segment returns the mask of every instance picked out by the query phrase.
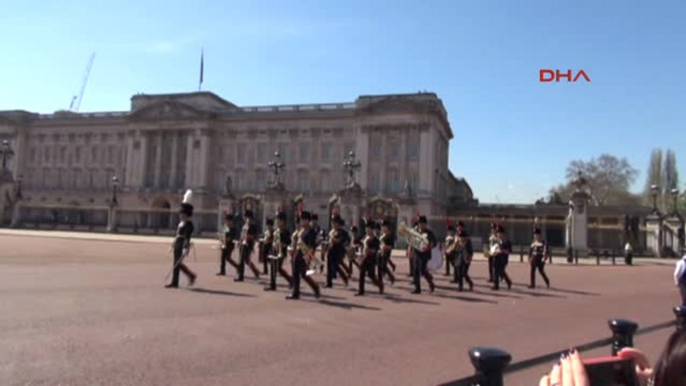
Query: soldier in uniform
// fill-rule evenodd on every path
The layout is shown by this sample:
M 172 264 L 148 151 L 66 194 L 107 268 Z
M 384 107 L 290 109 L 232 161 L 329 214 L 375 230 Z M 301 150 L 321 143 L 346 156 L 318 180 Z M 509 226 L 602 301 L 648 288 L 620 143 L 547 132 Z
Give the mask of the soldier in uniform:
M 184 196 L 184 201 L 181 205 L 179 212 L 180 221 L 177 228 L 177 232 L 173 244 L 173 254 L 174 260 L 172 282 L 164 287 L 167 288 L 178 288 L 180 272 L 183 271 L 188 278 L 191 287 L 198 276 L 188 268 L 182 261 L 189 252 L 191 245 L 191 239 L 194 229 L 194 225 L 191 219 L 194 209 L 190 202 L 191 200 L 191 192 L 189 189 Z
M 244 214 L 245 222 L 242 228 L 241 232 L 240 259 L 238 269 L 238 277 L 233 280 L 236 282 L 240 282 L 244 281 L 244 277 L 245 265 L 247 264 L 255 276 L 255 278 L 259 278 L 259 272 L 256 266 L 251 260 L 251 256 L 257 236 L 257 228 L 253 221 L 253 212 L 247 209 Z
M 355 252 L 353 256 L 349 255 L 349 261 L 348 274 L 349 278 L 352 278 L 353 270 L 353 266 L 357 266 L 360 270 L 360 266 L 356 259 L 357 253 L 360 249 L 362 244 L 362 237 L 357 226 L 352 226 L 351 231 L 352 247 Z
M 288 248 L 291 242 L 291 235 L 288 230 L 286 223 L 287 217 L 284 212 L 281 212 L 276 215 L 277 227 L 273 234 L 273 239 L 272 258 L 267 257 L 270 263 L 270 282 L 269 286 L 264 288 L 265 291 L 275 291 L 277 275 L 281 275 L 288 283 L 289 287 L 292 287 L 292 278 L 283 267 L 283 263 L 287 256 Z
M 469 290 L 473 292 L 473 282 L 469 275 L 469 268 L 471 264 L 473 256 L 473 250 L 469 234 L 464 229 L 458 234 L 459 242 L 458 249 L 459 251 L 455 258 L 455 265 L 456 279 L 458 286 L 458 291 L 463 292 L 463 284 L 465 280 L 469 286 Z
M 366 235 L 362 242 L 362 261 L 360 265 L 359 286 L 358 291 L 354 296 L 363 296 L 365 293 L 365 281 L 367 274 L 372 281 L 379 289 L 380 294 L 383 294 L 383 283 L 376 276 L 375 270 L 377 263 L 378 254 L 380 247 L 379 239 L 375 235 L 376 224 L 372 220 L 368 220 L 365 225 Z
M 444 241 L 443 249 L 445 260 L 445 276 L 450 276 L 450 267 L 455 265 L 455 246 L 457 242 L 457 239 L 455 235 L 455 229 L 452 225 L 448 225 L 447 230 L 447 235 Z M 457 276 L 457 272 L 455 270 L 455 277 Z
M 333 281 L 336 277 L 336 271 L 341 278 L 346 286 L 348 285 L 348 278 L 343 265 L 343 259 L 346 254 L 346 249 L 349 245 L 351 241 L 350 237 L 345 229 L 343 229 L 343 219 L 337 214 L 332 216 L 332 229 L 328 235 L 328 244 L 326 260 L 327 268 L 326 288 L 333 288 Z
M 416 294 L 421 294 L 421 285 L 420 280 L 422 275 L 429 284 L 430 288 L 430 292 L 434 292 L 435 288 L 432 275 L 428 271 L 427 265 L 431 257 L 432 249 L 436 246 L 437 242 L 435 235 L 428 227 L 428 222 L 426 216 L 419 216 L 419 233 L 423 234 L 427 238 L 429 243 L 424 250 L 418 250 L 413 248 L 413 253 L 414 257 L 413 262 L 413 280 L 415 289 L 411 293 Z
M 269 261 L 268 255 L 272 253 L 273 238 L 274 228 L 274 223 L 273 219 L 267 218 L 265 222 L 265 229 L 262 237 L 259 241 L 259 260 L 263 265 L 263 270 L 262 274 L 269 274 L 268 265 L 269 267 Z
M 414 249 L 410 246 L 408 246 L 406 255 L 408 259 L 409 274 L 408 272 L 407 276 L 410 277 L 414 277 L 414 261 L 415 263 Z M 419 225 L 417 221 L 414 221 L 412 227 L 412 229 L 419 231 Z
M 379 240 L 380 242 L 381 249 L 379 253 L 379 280 L 383 285 L 383 278 L 385 274 L 389 279 L 392 286 L 395 282 L 395 276 L 387 267 L 392 263 L 391 258 L 392 253 L 395 243 L 395 237 L 392 232 L 390 223 L 386 219 L 382 223 L 382 232 Z
M 310 227 L 314 230 L 316 235 L 317 235 L 316 244 L 316 248 L 318 248 L 323 245 L 322 244 L 324 240 L 324 232 L 318 222 L 318 214 L 312 212 L 311 217 L 311 223 Z M 320 272 L 323 272 L 324 267 L 322 264 L 320 267 Z
M 234 238 L 235 236 L 234 219 L 232 214 L 226 214 L 224 217 L 224 226 L 222 236 L 222 241 L 220 253 L 220 271 L 216 274 L 219 276 L 226 276 L 226 264 L 227 262 L 235 268 L 238 269 L 239 264 L 231 257 L 235 246 Z
M 292 261 L 292 271 L 293 289 L 291 295 L 287 296 L 288 300 L 300 299 L 300 280 L 304 279 L 312 289 L 316 298 L 320 298 L 320 290 L 318 285 L 311 277 L 306 274 L 308 269 L 308 264 L 307 260 L 311 254 L 315 253 L 316 241 L 316 233 L 310 226 L 311 214 L 304 210 L 300 215 L 300 228 L 296 235 L 296 242 L 292 244 L 294 255 Z
M 549 250 L 546 241 L 542 239 L 541 230 L 538 228 L 534 228 L 534 239 L 530 247 L 529 253 L 530 273 L 530 284 L 528 288 L 535 288 L 536 271 L 537 269 L 543 278 L 548 288 L 550 287 L 550 282 L 544 270 L 545 263 L 549 256 Z
M 513 284 L 506 271 L 506 268 L 512 248 L 511 242 L 506 239 L 504 227 L 498 226 L 496 232 L 498 240 L 497 245 L 498 245 L 494 259 L 494 276 L 493 289 L 498 291 L 501 278 L 505 280 L 509 290 Z

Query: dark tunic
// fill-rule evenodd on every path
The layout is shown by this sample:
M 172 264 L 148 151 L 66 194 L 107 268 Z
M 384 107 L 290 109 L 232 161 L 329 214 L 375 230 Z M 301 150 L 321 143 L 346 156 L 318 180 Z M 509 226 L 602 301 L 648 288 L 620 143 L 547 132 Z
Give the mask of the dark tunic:
M 190 221 L 180 222 L 177 231 L 174 244 L 174 251 L 176 256 L 178 250 L 179 257 L 184 249 L 189 247 L 193 231 L 194 231 L 194 224 Z
M 257 236 L 257 228 L 255 224 L 247 224 L 247 223 L 243 225 L 241 232 L 241 240 L 245 241 L 247 246 L 248 250 L 252 250 L 254 246 L 255 240 Z
M 385 258 L 389 258 L 391 254 L 395 244 L 395 237 L 392 233 L 388 235 L 382 234 L 380 238 L 380 240 L 381 246 L 391 248 L 387 251 L 383 251 L 383 254 Z
M 338 256 L 344 255 L 346 250 L 346 246 L 351 242 L 350 237 L 347 231 L 341 228 L 337 230 L 333 230 L 334 233 L 329 245 L 330 251 Z
M 231 250 L 234 248 L 235 227 L 225 227 L 224 230 L 224 244 L 222 245 L 222 249 L 226 249 Z

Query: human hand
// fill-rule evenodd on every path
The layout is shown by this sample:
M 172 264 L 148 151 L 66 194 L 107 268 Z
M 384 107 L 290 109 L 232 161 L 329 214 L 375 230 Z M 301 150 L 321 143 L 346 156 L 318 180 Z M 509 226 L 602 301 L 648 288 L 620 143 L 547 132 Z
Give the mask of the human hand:
M 579 354 L 574 348 L 569 352 L 563 354 L 559 362 L 553 368 L 549 375 L 542 376 L 538 386 L 590 386 L 590 382 Z
M 649 361 L 645 355 L 639 350 L 632 348 L 624 348 L 618 352 L 617 356 L 623 359 L 629 359 L 633 360 L 636 366 L 636 374 L 639 380 L 641 386 L 645 386 L 648 384 L 648 380 L 652 377 L 653 370 Z

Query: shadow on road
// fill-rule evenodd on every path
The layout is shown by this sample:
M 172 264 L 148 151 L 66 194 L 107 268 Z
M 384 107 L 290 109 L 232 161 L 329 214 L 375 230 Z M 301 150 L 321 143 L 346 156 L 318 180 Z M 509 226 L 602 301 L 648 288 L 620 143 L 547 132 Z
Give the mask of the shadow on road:
M 257 297 L 256 295 L 240 293 L 233 292 L 220 290 L 214 290 L 202 288 L 194 287 L 196 288 L 188 288 L 187 290 L 191 292 L 195 292 L 200 293 L 218 295 L 230 296 L 241 297 Z

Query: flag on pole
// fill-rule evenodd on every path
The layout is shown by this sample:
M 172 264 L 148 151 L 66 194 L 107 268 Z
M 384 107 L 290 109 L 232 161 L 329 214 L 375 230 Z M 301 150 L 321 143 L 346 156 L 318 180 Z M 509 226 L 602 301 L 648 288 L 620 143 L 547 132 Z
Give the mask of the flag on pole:
M 201 53 L 200 70 L 199 86 L 199 90 L 200 92 L 201 88 L 203 82 L 204 76 L 204 49 L 205 48 L 201 49 Z

